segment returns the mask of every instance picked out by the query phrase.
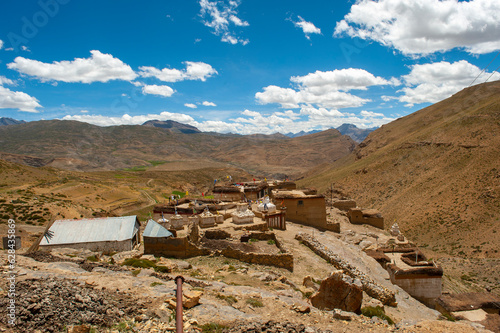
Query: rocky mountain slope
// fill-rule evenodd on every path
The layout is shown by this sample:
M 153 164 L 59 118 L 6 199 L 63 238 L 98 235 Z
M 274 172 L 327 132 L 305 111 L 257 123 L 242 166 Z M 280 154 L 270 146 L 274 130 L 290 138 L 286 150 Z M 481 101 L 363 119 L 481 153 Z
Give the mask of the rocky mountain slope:
M 225 135 L 214 133 L 181 133 L 185 130 L 194 131 L 190 129 L 175 130 L 152 126 L 121 126 L 101 127 L 74 121 L 49 120 L 31 122 L 17 126 L 0 126 L 0 151 L 9 154 L 25 155 L 50 161 L 47 165 L 65 169 L 90 171 L 99 170 L 111 170 L 159 164 L 155 162 L 185 161 L 186 167 L 194 160 L 205 160 L 207 166 L 222 165 L 242 168 L 252 173 L 268 175 L 275 174 L 291 174 L 303 171 L 325 162 L 332 162 L 350 153 L 356 145 L 354 141 L 335 130 L 330 130 L 297 138 L 290 138 L 280 135 Z M 16 161 L 23 160 L 17 157 Z
M 369 134 L 377 128 L 360 129 L 356 126 L 352 124 L 343 124 L 335 129 L 339 131 L 343 135 L 347 135 L 351 137 L 354 141 L 359 143 L 363 141 Z M 318 130 L 313 130 L 308 132 L 302 131 L 295 133 L 290 133 L 284 134 L 287 136 L 293 138 L 316 133 L 322 132 Z
M 25 121 L 23 120 L 17 120 L 12 118 L 6 117 L 0 117 L 0 126 L 4 126 L 20 124 L 25 123 Z
M 375 130 L 377 129 L 375 128 L 371 128 L 363 129 L 359 128 L 352 124 L 344 124 L 336 128 L 341 134 L 350 136 L 353 140 L 359 143 L 363 141 L 369 134 Z
M 404 233 L 417 242 L 420 247 L 430 252 L 465 257 L 486 258 L 500 258 L 500 239 L 498 233 L 500 205 L 500 82 L 492 82 L 468 88 L 443 101 L 388 124 L 373 132 L 350 155 L 329 168 L 301 181 L 300 185 L 315 186 L 325 191 L 332 185 L 341 192 L 357 199 L 359 206 L 379 208 L 386 218 L 386 228 L 397 221 Z
M 187 134 L 200 133 L 201 131 L 195 127 L 190 125 L 180 123 L 175 121 L 169 120 L 165 121 L 155 120 L 151 120 L 141 124 L 144 126 L 156 127 L 161 128 L 168 129 L 174 132 L 182 133 Z

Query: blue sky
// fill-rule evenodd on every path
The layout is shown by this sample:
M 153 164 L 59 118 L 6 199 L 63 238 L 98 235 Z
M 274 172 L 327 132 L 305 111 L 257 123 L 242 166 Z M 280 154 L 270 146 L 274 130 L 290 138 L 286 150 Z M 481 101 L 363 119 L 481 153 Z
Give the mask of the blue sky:
M 103 126 L 142 123 L 151 119 L 174 120 L 193 125 L 204 131 L 230 132 L 243 134 L 309 131 L 337 127 L 343 123 L 352 123 L 362 128 L 376 127 L 448 97 L 471 84 L 500 79 L 498 72 L 500 43 L 500 5 L 499 0 L 443 1 L 439 0 L 279 1 L 242 0 L 238 1 L 99 1 L 57 0 L 21 1 L 7 0 L 0 3 L 0 116 L 30 121 L 44 119 L 73 119 Z

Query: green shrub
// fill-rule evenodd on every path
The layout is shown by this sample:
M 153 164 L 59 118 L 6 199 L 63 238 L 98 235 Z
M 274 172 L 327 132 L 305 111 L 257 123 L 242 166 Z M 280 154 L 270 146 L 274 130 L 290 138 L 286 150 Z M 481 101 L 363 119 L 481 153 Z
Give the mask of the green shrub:
M 225 301 L 230 305 L 237 303 L 237 299 L 233 296 L 232 295 L 226 296 L 221 294 L 217 294 L 216 296 L 217 298 Z
M 303 298 L 309 299 L 313 294 L 313 292 L 309 291 L 301 293 L 303 294 Z
M 224 330 L 228 328 L 227 326 L 215 323 L 208 323 L 201 326 L 199 327 L 201 328 L 203 333 L 220 333 L 224 332 Z
M 99 260 L 96 255 L 93 255 L 86 258 L 88 261 L 94 262 L 98 262 Z
M 246 303 L 254 307 L 262 307 L 264 306 L 261 300 L 253 298 L 250 298 L 246 300 Z
M 248 240 L 250 241 L 248 242 L 253 243 L 259 241 L 256 239 L 252 238 Z
M 385 313 L 384 309 L 383 309 L 379 307 L 374 307 L 368 306 L 370 307 L 365 307 L 361 309 L 361 313 L 365 316 L 371 318 L 375 316 L 381 318 L 379 319 L 385 320 L 391 325 L 395 324 L 394 323 L 392 319 L 388 316 Z
M 156 267 L 156 265 L 153 261 L 146 259 L 139 259 L 133 258 L 129 258 L 127 259 L 126 259 L 122 265 L 122 266 L 125 265 L 137 268 L 152 268 Z
M 149 285 L 152 287 L 159 285 L 163 285 L 163 283 L 159 282 L 153 282 Z
M 455 322 L 456 320 L 453 316 L 449 314 L 443 313 L 442 315 L 449 321 Z
M 171 269 L 170 268 L 166 266 L 159 265 L 154 268 L 155 272 L 162 273 L 170 273 L 171 271 Z
M 275 240 L 269 239 L 271 240 L 268 240 L 267 244 L 271 245 L 275 245 L 276 244 Z
M 138 276 L 138 275 L 141 271 L 141 269 L 137 269 L 137 270 L 132 271 L 132 275 L 136 277 Z
M 463 274 L 461 277 L 462 280 L 467 281 L 472 281 L 472 278 L 466 274 Z

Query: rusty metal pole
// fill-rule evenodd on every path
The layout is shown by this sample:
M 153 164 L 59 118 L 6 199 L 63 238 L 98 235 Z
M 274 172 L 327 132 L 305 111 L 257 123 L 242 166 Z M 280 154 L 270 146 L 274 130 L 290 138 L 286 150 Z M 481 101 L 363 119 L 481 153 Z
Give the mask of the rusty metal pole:
M 184 278 L 181 276 L 177 276 L 175 279 L 177 285 L 176 294 L 177 303 L 176 306 L 176 333 L 183 333 L 183 309 L 182 294 L 183 296 L 182 289 L 182 283 L 184 282 Z

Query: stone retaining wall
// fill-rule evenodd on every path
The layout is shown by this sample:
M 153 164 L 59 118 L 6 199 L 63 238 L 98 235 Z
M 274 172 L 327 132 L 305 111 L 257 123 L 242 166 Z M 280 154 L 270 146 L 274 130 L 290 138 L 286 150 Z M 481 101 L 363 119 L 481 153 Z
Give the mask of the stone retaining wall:
M 381 301 L 384 305 L 397 306 L 394 292 L 391 291 L 375 282 L 364 273 L 344 260 L 338 255 L 330 250 L 313 237 L 307 234 L 300 232 L 294 237 L 298 240 L 302 242 L 317 254 L 328 262 L 332 264 L 335 268 L 340 269 L 353 278 L 361 281 L 364 290 L 368 295 Z
M 227 248 L 221 251 L 217 251 L 216 254 L 220 254 L 226 257 L 236 259 L 245 262 L 253 264 L 258 264 L 271 266 L 283 268 L 293 271 L 293 256 L 291 253 L 275 254 L 248 253 L 233 249 L 232 247 L 228 246 Z

